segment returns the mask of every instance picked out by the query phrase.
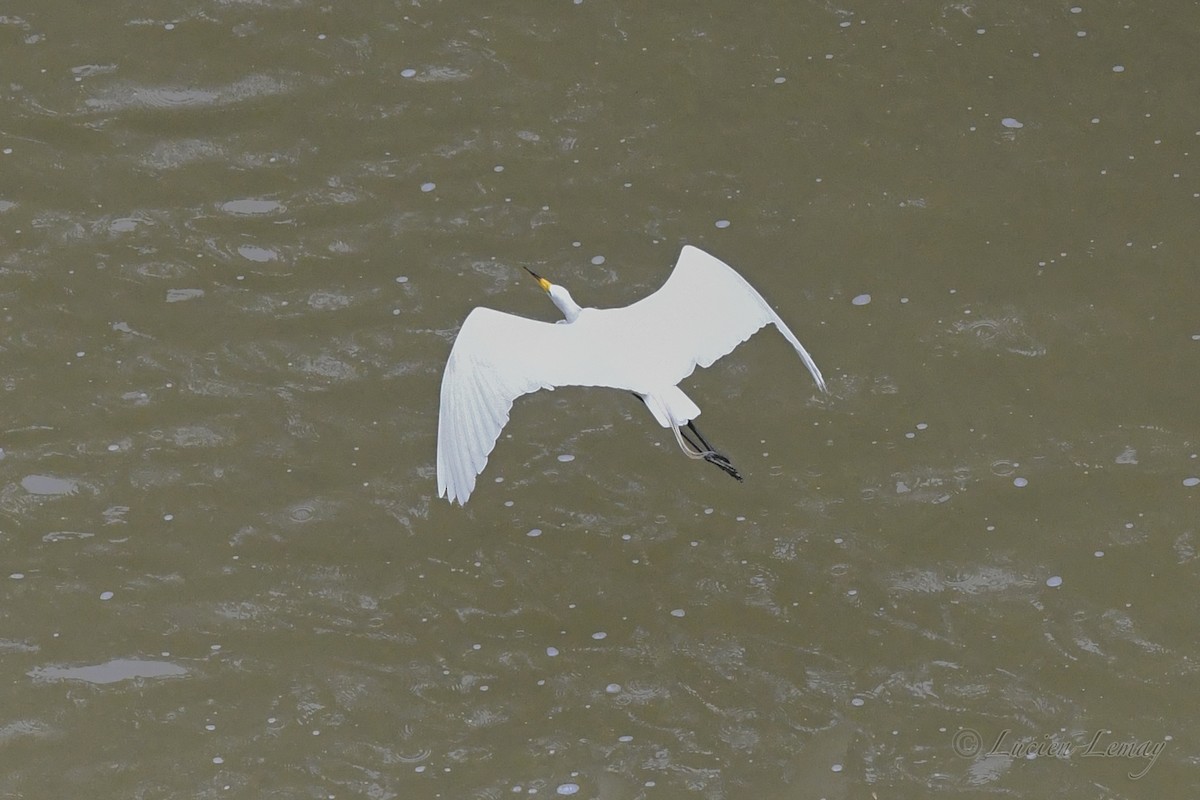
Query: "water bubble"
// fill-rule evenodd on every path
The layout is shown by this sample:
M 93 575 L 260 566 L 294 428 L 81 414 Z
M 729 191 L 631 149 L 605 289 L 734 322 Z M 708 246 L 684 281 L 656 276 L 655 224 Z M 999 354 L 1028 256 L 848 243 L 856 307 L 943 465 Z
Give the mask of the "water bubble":
M 558 656 L 560 651 L 556 648 L 552 646 L 546 647 L 546 654 L 550 657 L 554 657 Z
M 1122 65 L 1114 65 L 1112 69 L 1113 73 L 1121 73 L 1125 71 L 1125 67 Z
M 1028 480 L 1023 477 L 1018 477 L 1013 480 L 1013 485 L 1019 488 L 1022 488 L 1028 485 Z
M 1023 123 L 1014 118 L 1006 117 L 1001 120 L 1001 124 L 1005 127 L 1011 129 L 1018 129 L 1023 128 Z
M 1200 477 L 1188 477 L 1183 480 L 1183 485 L 1190 488 L 1195 486 L 1200 485 Z
M 115 594 L 111 591 L 105 591 L 100 594 L 100 600 L 105 601 L 112 599 Z
M 574 795 L 579 791 L 580 787 L 574 783 L 566 783 L 559 785 L 556 789 L 556 793 L 560 795 Z
M 1062 576 L 1051 576 L 1045 581 L 1047 587 L 1056 588 L 1062 585 L 1063 581 Z
M 774 84 L 781 84 L 786 82 L 786 77 L 782 76 L 777 76 L 774 80 Z
M 417 74 L 415 69 L 410 68 L 406 68 L 400 72 L 400 75 L 405 78 L 409 78 L 413 77 Z
M 575 456 L 570 454 L 560 454 L 557 458 L 558 461 L 566 463 L 575 460 Z
M 606 262 L 606 258 L 602 255 L 598 255 L 591 258 L 591 263 L 598 266 L 602 265 Z
M 592 638 L 595 640 L 602 640 L 607 637 L 607 633 L 603 632 L 604 631 L 600 631 L 592 634 Z
M 863 706 L 865 703 L 865 699 L 857 697 L 851 700 L 851 704 L 854 706 L 859 707 Z
M 1098 550 L 1094 552 L 1094 557 L 1099 558 L 1103 557 L 1105 555 L 1104 551 L 1100 550 Z
M 533 528 L 525 534 L 529 537 L 536 538 L 542 534 L 542 530 L 537 528 Z
M 684 617 L 686 613 L 684 609 L 675 609 L 670 612 L 670 614 L 675 617 L 680 618 Z
M 715 221 L 715 226 L 719 229 L 723 229 L 728 228 L 731 224 L 729 220 L 725 219 L 719 219 Z
M 436 188 L 436 184 L 433 182 L 425 182 L 420 187 L 421 191 L 426 193 L 431 192 Z
M 611 683 L 606 686 L 605 691 L 610 694 L 615 694 L 620 692 L 622 688 L 620 684 L 615 683 Z
M 852 300 L 852 304 L 856 306 L 862 306 L 871 303 L 871 295 L 866 293 L 855 296 Z

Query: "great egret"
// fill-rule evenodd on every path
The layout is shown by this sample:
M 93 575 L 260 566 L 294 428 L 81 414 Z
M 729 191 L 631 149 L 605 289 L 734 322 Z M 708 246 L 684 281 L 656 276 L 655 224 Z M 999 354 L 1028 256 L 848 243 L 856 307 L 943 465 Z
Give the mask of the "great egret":
M 560 386 L 598 386 L 628 390 L 640 398 L 660 425 L 671 428 L 681 449 L 691 458 L 707 460 L 741 481 L 739 472 L 699 434 L 692 421 L 701 413 L 697 405 L 676 385 L 699 366 L 708 367 L 767 324 L 774 324 L 797 352 L 822 392 L 827 391 L 821 372 L 798 339 L 753 287 L 727 264 L 693 246 L 684 246 L 669 278 L 659 290 L 627 307 L 602 309 L 580 307 L 565 289 L 527 269 L 566 318 L 553 325 L 481 307 L 470 312 L 456 337 L 442 378 L 437 447 L 438 495 L 465 505 L 509 416 L 514 400 L 524 394 Z M 680 427 L 688 428 L 699 441 L 693 441 Z

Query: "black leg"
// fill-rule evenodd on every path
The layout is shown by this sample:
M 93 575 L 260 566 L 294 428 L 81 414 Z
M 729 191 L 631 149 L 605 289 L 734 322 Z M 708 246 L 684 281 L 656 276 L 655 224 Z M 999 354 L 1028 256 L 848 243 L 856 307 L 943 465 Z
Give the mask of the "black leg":
M 712 451 L 714 450 L 703 436 L 695 425 L 693 421 L 688 421 L 686 424 L 689 430 L 692 431 L 703 445 L 704 450 Z
M 680 428 L 679 432 L 682 438 L 698 453 L 708 462 L 716 466 L 723 471 L 740 482 L 745 480 L 727 457 L 716 451 L 706 440 L 692 421 L 687 421 L 686 426 L 695 436 L 699 441 L 699 445 Z M 645 405 L 645 399 L 636 392 L 630 392 Z
M 702 452 L 705 452 L 726 463 L 731 463 L 727 457 L 715 450 L 704 437 L 692 421 L 688 421 L 687 426 L 696 436 L 703 445 Z
M 688 421 L 687 426 L 695 435 L 703 445 L 703 456 L 705 460 L 721 469 L 740 482 L 744 480 L 738 471 L 726 456 L 716 451 L 707 441 L 692 421 Z
M 702 454 L 711 449 L 698 444 L 684 431 L 680 428 L 680 435 L 696 452 Z

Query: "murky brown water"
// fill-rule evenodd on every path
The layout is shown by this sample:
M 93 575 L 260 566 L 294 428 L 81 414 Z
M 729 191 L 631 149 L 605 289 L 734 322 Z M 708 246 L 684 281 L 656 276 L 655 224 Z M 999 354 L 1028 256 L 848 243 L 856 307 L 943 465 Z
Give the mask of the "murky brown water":
M 1200 428 L 1197 424 L 1200 80 L 1195 3 L 1090 6 L 909 4 L 883 9 L 787 4 L 690 3 L 663 9 L 622 2 L 41 4 L 23 1 L 0 14 L 4 114 L 0 123 L 0 581 L 0 797 L 802 797 L 1182 797 L 1196 794 Z M 584 305 L 624 305 L 658 287 L 683 243 L 700 245 L 736 266 L 769 297 L 821 364 L 833 393 L 822 399 L 782 338 L 764 333 L 684 386 L 705 410 L 701 426 L 748 476 L 743 485 L 683 456 L 633 397 L 572 388 L 523 398 L 465 510 L 433 498 L 438 380 L 458 324 L 479 303 L 547 320 L 557 315 L 520 266 L 567 284 Z

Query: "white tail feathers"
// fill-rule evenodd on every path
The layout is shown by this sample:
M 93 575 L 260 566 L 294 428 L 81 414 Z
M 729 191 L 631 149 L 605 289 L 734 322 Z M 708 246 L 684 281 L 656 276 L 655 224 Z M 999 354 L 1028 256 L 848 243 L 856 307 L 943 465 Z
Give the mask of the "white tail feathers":
M 686 424 L 697 417 L 701 412 L 698 406 L 677 386 L 669 386 L 641 396 L 658 423 L 664 427 L 677 427 Z

